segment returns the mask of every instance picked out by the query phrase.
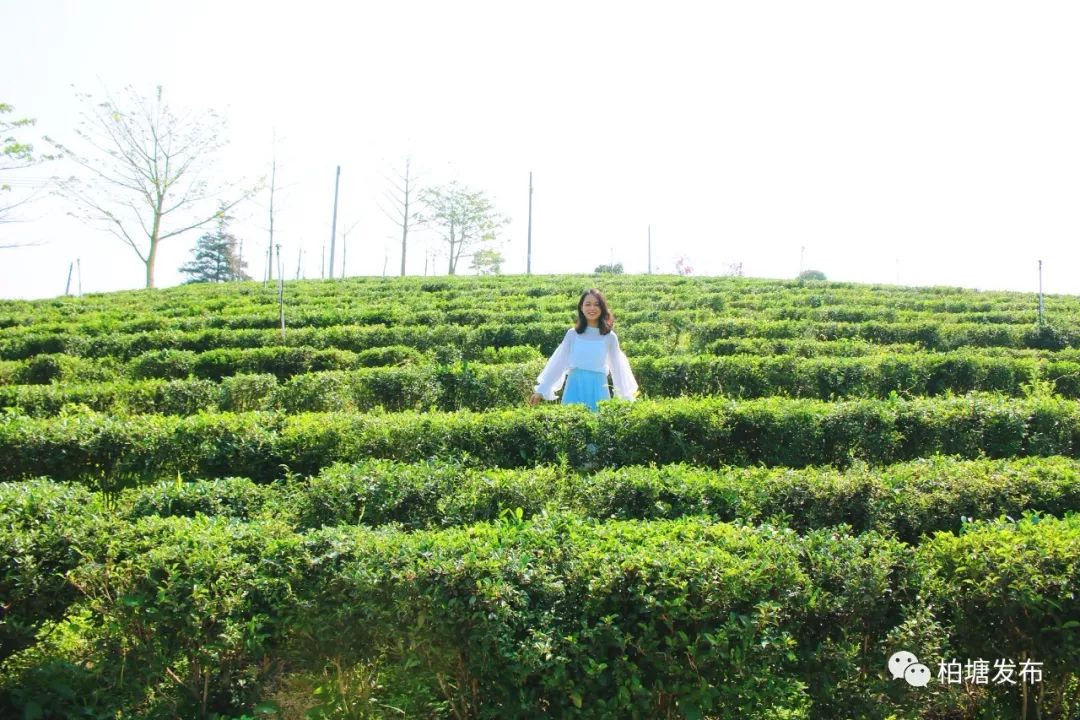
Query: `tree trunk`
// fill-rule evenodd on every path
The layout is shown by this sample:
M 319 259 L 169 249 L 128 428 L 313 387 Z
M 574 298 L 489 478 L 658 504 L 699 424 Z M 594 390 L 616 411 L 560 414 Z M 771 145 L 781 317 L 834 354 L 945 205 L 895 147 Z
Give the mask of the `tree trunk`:
M 157 250 L 159 242 L 162 213 L 164 198 L 160 193 L 156 197 L 156 204 L 154 208 L 154 214 L 149 249 L 146 260 L 146 286 L 149 290 L 155 287 L 154 280 L 154 274 Z
M 455 275 L 456 266 L 455 255 L 455 229 L 454 224 L 451 220 L 450 229 L 450 246 L 448 256 L 448 275 Z
M 155 287 L 154 280 L 154 274 L 158 242 L 156 238 L 152 238 L 149 251 L 146 260 L 146 288 L 151 289 Z

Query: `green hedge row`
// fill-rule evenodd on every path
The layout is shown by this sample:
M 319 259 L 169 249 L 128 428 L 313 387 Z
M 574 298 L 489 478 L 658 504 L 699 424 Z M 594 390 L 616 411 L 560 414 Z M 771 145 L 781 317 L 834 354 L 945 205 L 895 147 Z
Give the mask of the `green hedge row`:
M 56 383 L 97 383 L 128 379 L 185 379 L 190 378 L 219 379 L 236 375 L 268 373 L 282 379 L 309 372 L 452 362 L 461 357 L 460 349 L 444 346 L 422 353 L 414 348 L 397 345 L 352 352 L 347 350 L 280 346 L 260 348 L 228 348 L 198 353 L 186 350 L 169 350 L 149 351 L 125 363 L 110 357 L 92 359 L 62 354 L 41 354 L 25 360 L 0 362 L 0 385 L 38 385 Z M 543 356 L 532 346 L 484 347 L 472 360 L 484 364 L 503 364 L 536 360 Z
M 183 379 L 191 377 L 214 379 L 240 374 L 270 373 L 282 380 L 306 372 L 404 365 L 445 364 L 464 357 L 483 364 L 505 364 L 546 358 L 534 345 L 486 347 L 466 352 L 455 346 L 435 346 L 423 353 L 412 347 L 400 345 L 372 348 L 357 352 L 332 348 L 297 347 L 276 345 L 267 347 L 225 348 L 200 352 L 189 350 L 151 350 L 125 362 L 112 357 L 91 358 L 47 352 L 24 360 L 0 361 L 0 385 L 100 382 L 128 379 Z M 682 352 L 672 357 L 670 344 L 656 339 L 620 341 L 634 365 L 644 368 L 661 359 L 675 364 L 688 362 L 692 359 L 716 378 L 711 383 L 723 383 L 726 365 L 708 356 L 724 356 L 727 363 L 737 363 L 729 372 L 745 373 L 749 364 L 755 373 L 776 373 L 770 366 L 810 358 L 843 358 L 864 363 L 872 372 L 882 372 L 876 367 L 885 357 L 901 363 L 918 364 L 920 374 L 948 372 L 949 361 L 1023 364 L 1033 362 L 1064 363 L 1053 373 L 1076 385 L 1074 365 L 1080 364 L 1080 352 L 1073 350 L 1049 351 L 1008 348 L 970 348 L 939 353 L 919 351 L 914 344 L 877 345 L 863 340 L 836 340 L 830 341 L 747 338 L 720 340 L 711 343 L 703 357 Z M 927 385 L 946 383 L 948 379 L 926 378 Z M 779 388 L 793 387 L 799 383 L 772 381 Z M 754 358 L 767 355 L 767 361 Z
M 232 375 L 267 373 L 283 379 L 300 374 L 329 370 L 344 370 L 365 367 L 418 364 L 424 361 L 423 355 L 414 348 L 399 345 L 365 350 L 358 353 L 339 349 L 318 349 L 307 347 L 226 348 L 200 353 L 181 350 L 150 351 L 132 359 L 128 365 L 130 375 L 137 379 L 179 379 L 191 377 L 217 380 Z
M 151 331 L 137 334 L 91 336 L 34 332 L 0 336 L 0 359 L 15 360 L 51 353 L 95 358 L 110 357 L 128 361 L 151 351 L 184 350 L 202 353 L 223 348 L 260 348 L 278 346 L 349 350 L 354 352 L 399 345 L 425 350 L 441 347 L 456 347 L 469 359 L 477 358 L 487 347 L 531 346 L 556 347 L 569 327 L 567 322 L 513 325 L 492 324 L 474 327 L 452 325 L 432 326 L 337 326 L 326 328 L 296 328 L 288 330 L 284 337 L 278 330 L 249 330 Z M 634 327 L 630 332 L 646 339 L 660 335 L 656 327 L 646 324 Z
M 153 413 L 186 415 L 204 411 L 285 410 L 290 412 L 370 410 L 379 407 L 389 410 L 482 410 L 523 405 L 544 363 L 538 360 L 529 363 L 492 365 L 463 363 L 303 373 L 280 383 L 274 375 L 223 377 L 220 383 L 202 379 L 164 381 L 158 380 L 102 383 L 0 386 L 0 408 L 11 408 L 33 417 L 58 415 L 68 404 L 82 404 L 101 413 Z M 978 391 L 994 391 L 1015 396 L 1031 393 L 1040 378 L 1061 397 L 1080 398 L 1080 363 L 1044 363 L 1031 359 L 988 357 L 961 351 L 948 354 L 932 353 L 845 358 L 675 356 L 666 358 L 637 358 L 631 363 L 643 397 L 720 396 L 739 398 L 786 396 L 828 400 L 851 397 L 927 396 Z M 165 358 L 153 358 L 153 374 L 165 374 L 160 365 L 175 358 L 170 350 Z
M 595 414 L 580 406 L 554 406 L 474 413 L 307 413 L 292 415 L 260 412 L 119 418 L 88 413 L 41 419 L 0 415 L 0 478 L 9 480 L 46 474 L 58 480 L 81 479 L 110 487 L 176 475 L 215 477 L 236 475 L 264 481 L 282 476 L 281 465 L 306 475 L 335 462 L 373 457 L 415 462 L 434 457 L 461 458 L 487 466 L 514 467 L 565 463 L 581 468 L 686 462 L 705 466 L 766 464 L 795 467 L 848 463 L 860 459 L 880 465 L 936 454 L 1001 457 L 1040 455 L 1080 456 L 1080 409 L 1075 402 L 1052 398 L 1013 399 L 979 394 L 956 398 L 899 400 L 822 401 L 771 399 L 736 402 L 717 399 L 608 402 Z
M 885 354 L 863 357 L 804 358 L 793 356 L 737 356 L 725 357 L 699 356 L 633 359 L 631 363 L 643 393 L 658 397 L 676 397 L 683 394 L 724 395 L 739 398 L 767 397 L 777 395 L 823 399 L 846 397 L 887 397 L 892 393 L 921 396 L 978 391 L 998 391 L 1019 396 L 1022 386 L 1040 376 L 1041 362 L 1031 359 L 982 356 L 976 352 L 956 351 L 948 353 Z M 1052 375 L 1063 394 L 1080 392 L 1080 363 L 1055 363 Z
M 492 365 L 459 363 L 443 366 L 376 367 L 358 370 L 314 372 L 294 376 L 282 383 L 272 374 L 226 376 L 218 382 L 206 379 L 126 381 L 85 385 L 34 385 L 0 386 L 0 408 L 10 408 L 34 417 L 57 416 L 69 405 L 82 405 L 95 411 L 112 414 L 141 414 L 190 415 L 202 412 L 240 412 L 252 410 L 310 411 L 431 410 L 486 409 L 524 405 L 543 363 Z
M 112 357 L 127 360 L 153 350 L 188 350 L 202 352 L 223 348 L 281 346 L 304 346 L 358 351 L 399 344 L 423 350 L 441 346 L 459 347 L 469 358 L 490 346 L 539 345 L 542 349 L 556 347 L 569 324 L 564 320 L 551 322 L 495 323 L 474 326 L 458 325 L 360 325 L 294 328 L 284 333 L 271 329 L 158 330 L 126 335 L 108 334 L 94 336 L 68 332 L 51 333 L 31 328 L 28 332 L 0 334 L 0 360 L 24 359 L 48 352 L 87 357 Z M 926 321 L 921 323 L 829 323 L 802 321 L 765 321 L 754 319 L 714 320 L 695 323 L 663 318 L 657 321 L 618 325 L 619 337 L 633 342 L 653 342 L 672 350 L 686 346 L 703 352 L 719 339 L 744 338 L 828 340 L 859 339 L 881 344 L 915 344 L 926 350 L 950 350 L 962 347 L 1004 347 L 1055 350 L 1080 347 L 1080 331 L 1069 325 L 996 325 Z
M 302 531 L 337 525 L 397 525 L 408 530 L 469 525 L 519 511 L 524 519 L 563 509 L 597 519 L 672 519 L 703 514 L 722 521 L 779 522 L 802 533 L 844 524 L 856 532 L 875 531 L 913 544 L 935 531 L 961 532 L 973 520 L 1037 511 L 1060 517 L 1080 509 L 1080 461 L 1063 458 L 963 461 L 939 457 L 880 468 L 857 467 L 844 471 L 826 468 L 786 469 L 746 468 L 707 469 L 673 465 L 656 468 L 630 467 L 582 475 L 550 467 L 521 470 L 477 469 L 442 463 L 401 464 L 383 460 L 333 466 L 308 480 L 262 486 L 242 477 L 190 482 L 168 481 L 124 493 L 111 508 L 83 487 L 40 480 L 0 484 L 0 593 L 7 607 L 0 621 L 0 657 L 29 643 L 41 622 L 57 618 L 76 596 L 62 576 L 82 560 L 74 548 L 101 533 L 102 516 L 132 521 L 148 516 L 218 516 L 253 520 L 271 515 Z
M 749 355 L 760 356 L 835 357 L 862 357 L 894 354 L 899 355 L 921 354 L 927 352 L 916 343 L 881 344 L 858 338 L 843 338 L 832 340 L 819 340 L 800 338 L 724 338 L 713 341 L 706 346 L 704 354 L 723 356 Z M 1064 348 L 1059 350 L 989 346 L 985 347 L 966 347 L 949 350 L 928 352 L 946 355 L 962 352 L 989 358 L 1009 358 L 1075 362 L 1080 361 L 1080 350 L 1073 348 Z
M 1032 348 L 1054 350 L 1080 347 L 1080 329 L 1071 323 L 1061 322 L 1058 326 L 1030 324 L 1023 325 L 958 322 L 954 323 L 928 319 L 921 322 L 912 321 L 891 323 L 874 321 L 859 322 L 763 321 L 751 318 L 707 321 L 691 328 L 692 347 L 702 350 L 720 338 L 758 337 L 771 339 L 798 338 L 822 340 L 861 339 L 880 344 L 913 343 L 924 349 L 949 350 L 965 347 L 999 347 Z
M 834 340 L 821 340 L 801 338 L 721 338 L 705 344 L 702 353 L 720 356 L 737 356 L 741 355 L 764 356 L 787 355 L 801 357 L 859 357 L 886 353 L 907 354 L 918 352 L 921 348 L 915 343 L 881 344 L 858 338 L 845 338 Z
M 92 383 L 114 381 L 126 374 L 126 365 L 117 359 L 107 357 L 93 359 L 63 354 L 45 353 L 24 360 L 10 361 L 0 361 L 0 385 L 39 385 L 57 382 Z
M 519 508 L 527 519 L 548 510 L 568 509 L 583 516 L 601 519 L 669 519 L 704 514 L 723 521 L 778 522 L 802 532 L 845 523 L 857 532 L 874 530 L 913 543 L 935 531 L 960 532 L 965 522 L 1033 511 L 1059 516 L 1080 510 L 1080 460 L 1052 457 L 987 460 L 962 460 L 939 456 L 877 468 L 861 464 L 845 470 L 830 468 L 699 468 L 682 465 L 615 468 L 580 475 L 565 468 L 487 469 L 440 462 L 405 464 L 381 459 L 334 465 L 305 481 L 261 485 L 243 477 L 187 482 L 167 481 L 129 491 L 119 502 L 123 518 L 205 514 L 254 519 L 264 512 L 286 519 L 299 530 L 346 524 L 397 524 L 406 529 L 459 526 L 499 518 L 505 511 Z
M 1062 619 L 1080 615 L 1080 516 L 972 523 L 962 535 L 940 534 L 914 549 L 875 532 L 853 535 L 841 528 L 798 535 L 789 530 L 715 523 L 702 519 L 596 522 L 557 512 L 526 521 L 513 517 L 463 528 L 413 533 L 338 527 L 299 534 L 276 522 L 241 523 L 209 518 L 146 518 L 85 542 L 88 559 L 65 574 L 80 596 L 63 622 L 45 625 L 38 644 L 7 659 L 0 677 L 0 709 L 19 715 L 32 703 L 49 717 L 124 711 L 146 718 L 273 711 L 285 666 L 293 673 L 340 671 L 310 702 L 329 712 L 368 701 L 408 717 L 528 718 L 697 717 L 811 718 L 848 717 L 1070 717 L 1079 704 L 1080 626 Z M 1030 689 L 1025 709 L 1019 689 L 992 685 L 914 689 L 887 674 L 887 658 L 899 649 L 912 652 L 931 668 L 952 658 L 1030 658 L 1042 663 L 1043 681 Z
M 846 325 L 875 325 L 875 333 L 894 333 L 898 325 L 950 327 L 956 323 L 1025 330 L 1036 322 L 1035 310 L 970 313 L 938 313 L 904 310 L 878 305 L 866 306 L 852 305 L 817 307 L 777 299 L 775 306 L 747 307 L 710 297 L 701 302 L 683 300 L 652 303 L 648 294 L 622 292 L 615 300 L 619 322 L 627 327 L 648 322 L 695 329 L 704 322 L 707 332 L 744 335 L 756 325 L 769 328 L 763 332 L 768 336 L 815 336 L 806 327 L 832 328 L 825 332 L 847 334 Z M 498 297 L 492 305 L 477 297 L 457 308 L 447 307 L 427 309 L 407 306 L 412 298 L 404 298 L 379 306 L 351 303 L 327 307 L 325 300 L 316 305 L 287 307 L 286 324 L 291 329 L 312 329 L 345 326 L 381 326 L 385 327 L 513 325 L 573 321 L 574 298 L 557 299 L 541 304 L 530 298 L 520 298 L 516 308 L 512 299 Z M 178 317 L 138 310 L 120 317 L 87 316 L 52 322 L 37 318 L 30 324 L 0 328 L 0 336 L 16 337 L 29 332 L 38 335 L 75 335 L 87 337 L 125 336 L 149 332 L 195 332 L 207 330 L 276 330 L 281 326 L 277 305 L 254 308 L 241 304 L 228 304 L 216 311 Z
M 127 372 L 135 379 L 172 379 L 193 377 L 217 380 L 239 374 L 269 373 L 281 380 L 311 372 L 452 362 L 462 356 L 456 348 L 440 346 L 425 354 L 410 346 L 393 345 L 354 352 L 348 350 L 274 346 L 262 348 L 227 348 L 198 353 L 191 351 L 150 351 L 130 361 Z M 484 364 L 499 364 L 537 360 L 541 355 L 536 349 L 527 346 L 489 347 L 476 354 L 475 361 Z

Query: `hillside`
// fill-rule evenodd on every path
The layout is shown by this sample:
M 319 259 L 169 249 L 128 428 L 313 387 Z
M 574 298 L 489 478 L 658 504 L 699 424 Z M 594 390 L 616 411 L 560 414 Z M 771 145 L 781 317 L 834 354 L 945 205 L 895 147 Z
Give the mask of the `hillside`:
M 834 283 L 659 276 L 495 276 L 286 282 L 283 331 L 276 288 L 245 282 L 0 304 L 0 714 L 29 717 L 146 717 L 505 718 L 875 718 L 1080 717 L 1080 297 L 1047 296 L 1042 324 L 1032 294 Z M 536 376 L 571 324 L 579 294 L 596 284 L 605 292 L 641 393 L 637 402 L 605 402 L 596 415 L 579 406 L 526 405 Z M 890 666 L 899 651 L 922 660 Z M 929 672 L 925 687 L 908 669 Z

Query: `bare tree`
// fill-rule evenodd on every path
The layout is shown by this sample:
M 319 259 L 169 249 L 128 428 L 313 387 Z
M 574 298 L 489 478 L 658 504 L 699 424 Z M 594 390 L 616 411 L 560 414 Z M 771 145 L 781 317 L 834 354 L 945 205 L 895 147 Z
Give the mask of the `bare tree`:
M 342 235 L 342 257 L 341 274 L 340 276 L 343 280 L 346 276 L 347 241 L 347 239 L 350 233 L 358 226 L 360 222 L 359 220 L 344 228 L 345 223 L 342 221 L 343 230 Z
M 419 197 L 425 208 L 418 216 L 417 221 L 437 228 L 448 248 L 448 274 L 455 275 L 460 257 L 469 255 L 465 252 L 497 241 L 497 231 L 510 222 L 509 218 L 498 214 L 490 200 L 480 191 L 472 191 L 460 185 L 456 181 L 444 186 L 423 189 Z
M 269 188 L 269 205 L 268 209 L 269 219 L 269 233 L 268 256 L 272 255 L 272 250 L 274 243 L 274 202 L 276 190 L 276 133 L 275 131 L 271 168 L 271 176 Z M 273 278 L 272 263 L 268 261 L 266 279 L 272 282 Z
M 401 265 L 400 272 L 401 276 L 405 276 L 408 235 L 411 223 L 416 222 L 417 216 L 415 199 L 416 187 L 416 177 L 412 174 L 411 157 L 406 157 L 404 174 L 395 173 L 398 179 L 394 180 L 387 178 L 393 188 L 385 193 L 385 198 L 392 208 L 388 210 L 380 203 L 380 210 L 401 229 Z
M 143 98 L 128 86 L 122 103 L 115 102 L 107 92 L 102 102 L 85 93 L 77 94 L 85 106 L 75 132 L 92 151 L 87 157 L 58 142 L 48 139 L 61 153 L 87 171 L 87 178 L 71 177 L 60 182 L 60 192 L 77 206 L 76 216 L 89 223 L 98 224 L 133 249 L 146 267 L 146 288 L 153 288 L 156 258 L 161 241 L 209 224 L 255 192 L 255 187 L 246 190 L 208 180 L 213 155 L 226 143 L 221 137 L 225 122 L 213 111 L 175 114 L 163 99 L 163 89 L 159 85 L 152 99 Z
M 263 261 L 264 287 L 268 281 L 274 281 L 274 266 L 273 259 L 275 242 L 275 224 L 282 208 L 281 191 L 291 188 L 295 183 L 283 186 L 277 182 L 278 166 L 278 136 L 275 128 L 273 134 L 269 181 L 262 187 L 268 191 L 268 203 L 263 203 L 257 198 L 253 198 L 252 202 L 258 207 L 267 212 L 268 226 L 260 226 L 268 232 L 268 239 L 267 252 L 262 255 Z

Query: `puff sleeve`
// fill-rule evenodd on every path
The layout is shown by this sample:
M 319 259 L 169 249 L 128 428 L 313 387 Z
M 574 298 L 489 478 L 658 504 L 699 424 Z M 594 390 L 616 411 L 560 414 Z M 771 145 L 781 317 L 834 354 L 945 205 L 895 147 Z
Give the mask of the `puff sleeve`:
M 572 338 L 571 334 L 575 330 L 569 329 L 561 342 L 538 377 L 534 391 L 550 401 L 555 400 L 555 392 L 561 388 L 569 369 L 570 363 Z
M 608 336 L 608 364 L 612 377 L 616 397 L 627 400 L 634 400 L 638 389 L 638 385 L 625 355 L 621 350 L 617 337 L 613 331 Z

